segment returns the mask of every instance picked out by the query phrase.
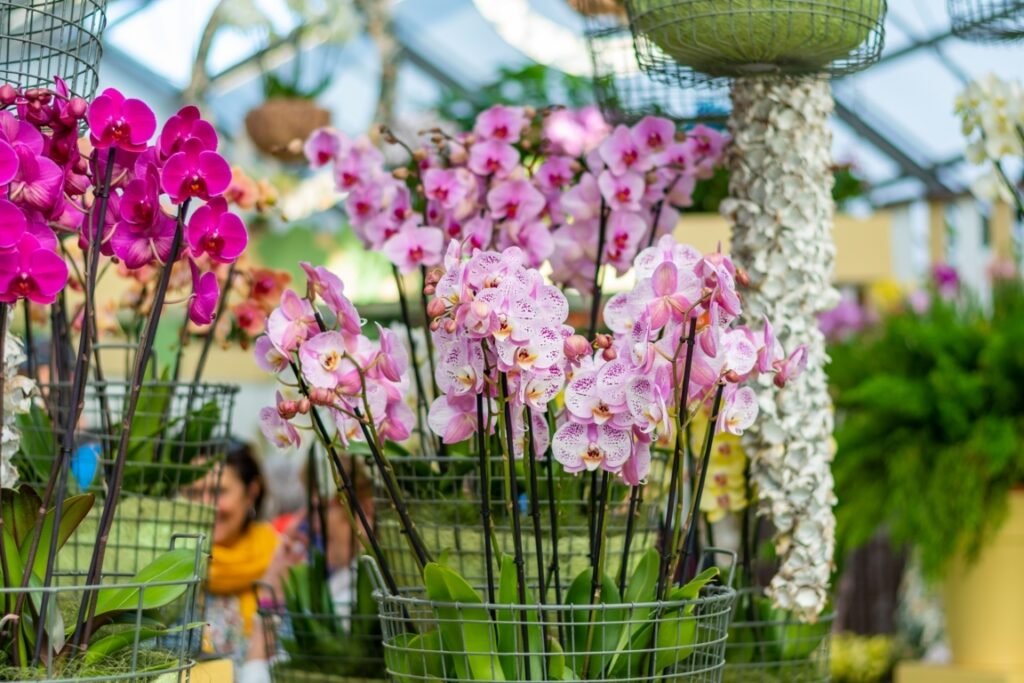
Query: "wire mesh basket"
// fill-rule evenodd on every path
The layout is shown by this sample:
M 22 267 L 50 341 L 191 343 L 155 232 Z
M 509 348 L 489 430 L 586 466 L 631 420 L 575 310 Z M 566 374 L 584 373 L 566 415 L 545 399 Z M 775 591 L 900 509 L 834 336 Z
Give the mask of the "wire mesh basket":
M 85 572 L 57 572 L 52 587 L 0 588 L 0 600 L 11 607 L 22 593 L 31 600 L 56 605 L 65 625 L 71 628 L 76 622 L 82 602 L 87 596 L 95 602 L 96 620 L 88 652 L 71 654 L 72 636 L 68 636 L 63 656 L 51 657 L 37 667 L 18 668 L 7 662 L 0 663 L 0 680 L 42 681 L 48 683 L 82 682 L 93 683 L 117 681 L 138 683 L 160 681 L 188 681 L 201 641 L 197 603 L 201 590 L 204 551 L 201 536 L 175 535 L 163 549 L 165 562 L 148 577 L 122 572 L 104 572 L 98 585 L 84 585 Z
M 585 36 L 592 61 L 595 98 L 606 118 L 613 123 L 631 124 L 648 115 L 658 115 L 681 123 L 704 122 L 720 122 L 726 119 L 731 108 L 727 81 L 723 79 L 708 79 L 703 82 L 693 79 L 694 87 L 687 88 L 654 80 L 640 68 L 623 6 L 616 0 L 576 0 L 575 6 L 585 17 Z
M 201 534 L 208 552 L 214 522 L 219 470 L 215 465 L 225 453 L 237 386 L 148 382 L 143 385 L 132 425 L 121 491 L 107 545 L 103 570 L 132 574 L 165 550 L 174 534 Z M 122 381 L 89 382 L 82 412 L 74 437 L 74 449 L 65 472 L 67 493 L 95 492 L 97 503 L 57 559 L 60 571 L 84 571 L 89 566 L 119 444 L 122 416 L 130 386 Z M 22 439 L 16 462 L 24 481 L 42 488 L 50 478 L 61 445 L 68 385 L 41 385 L 40 394 L 28 414 L 19 416 Z
M 721 680 L 728 625 L 737 593 L 726 586 L 706 586 L 697 599 L 646 603 L 552 605 L 530 604 L 496 604 L 466 600 L 450 602 L 428 600 L 423 590 L 411 589 L 392 596 L 382 587 L 376 592 L 384 635 L 385 660 L 390 680 L 397 683 L 432 680 L 471 680 L 485 682 L 526 680 L 538 682 L 569 680 L 620 681 L 684 681 L 696 683 L 716 683 Z
M 435 557 L 446 554 L 448 565 L 475 586 L 485 585 L 488 577 L 481 515 L 482 483 L 477 459 L 463 456 L 388 457 L 395 480 L 426 549 Z M 543 585 L 552 591 L 556 553 L 552 552 L 557 534 L 557 570 L 561 585 L 567 585 L 578 573 L 590 565 L 594 517 L 591 512 L 597 504 L 600 477 L 567 475 L 557 466 L 549 473 L 549 462 L 538 462 L 538 515 L 545 577 L 538 581 L 537 556 L 528 492 L 521 495 L 519 501 L 524 555 L 531 588 Z M 374 498 L 378 541 L 399 587 L 421 586 L 422 574 L 408 543 L 399 518 L 393 510 L 379 471 L 374 473 Z M 510 509 L 506 502 L 507 466 L 501 457 L 490 458 L 489 489 L 494 545 L 492 559 L 515 552 Z M 630 522 L 629 487 L 613 481 L 603 542 L 612 570 L 618 572 Z M 648 486 L 647 497 L 632 520 L 628 558 L 630 571 L 643 552 L 657 543 L 661 511 L 656 486 Z M 516 461 L 518 491 L 529 492 L 530 478 L 523 461 Z M 650 482 L 667 482 L 665 461 L 653 458 Z
M 831 633 L 834 615 L 831 611 L 823 615 L 814 624 L 807 624 L 771 608 L 770 602 L 759 589 L 744 589 L 739 592 L 726 645 L 726 662 L 724 680 L 728 683 L 826 683 L 831 680 L 830 659 Z
M 0 80 L 19 86 L 27 87 L 52 86 L 54 76 L 62 77 L 67 83 L 72 93 L 88 99 L 94 95 L 98 85 L 98 72 L 102 49 L 102 36 L 106 23 L 106 0 L 0 0 Z
M 979 42 L 996 42 L 1015 41 L 1024 38 L 1024 0 L 947 0 L 953 33 L 959 37 Z
M 708 78 L 826 74 L 838 76 L 859 71 L 878 61 L 884 45 L 885 0 L 686 0 L 626 0 L 639 66 L 656 80 L 686 86 Z

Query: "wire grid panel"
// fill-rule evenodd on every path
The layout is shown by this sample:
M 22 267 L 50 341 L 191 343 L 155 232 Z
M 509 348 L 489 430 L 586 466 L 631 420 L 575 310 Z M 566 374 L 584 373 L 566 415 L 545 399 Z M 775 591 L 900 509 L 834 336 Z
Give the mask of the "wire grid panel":
M 953 33 L 961 38 L 982 42 L 995 42 L 1014 41 L 1024 39 L 1024 0 L 947 0 Z
M 736 595 L 729 587 L 707 586 L 697 600 L 653 603 L 554 605 L 465 604 L 428 601 L 415 591 L 397 597 L 380 590 L 376 593 L 384 632 L 385 659 L 391 680 L 397 683 L 432 680 L 523 681 L 589 680 L 594 681 L 685 681 L 691 683 L 716 683 L 721 680 L 728 626 Z
M 420 537 L 433 558 L 447 553 L 447 564 L 473 586 L 484 586 L 488 580 L 481 509 L 482 489 L 477 458 L 453 456 L 388 457 L 396 482 Z M 555 464 L 554 487 L 549 489 L 547 475 L 548 462 L 537 462 L 538 512 L 544 580 L 539 582 L 534 520 L 529 507 L 528 483 L 530 479 L 522 461 L 518 462 L 517 478 L 522 545 L 528 582 L 534 590 L 542 584 L 554 590 L 554 528 L 557 524 L 558 584 L 566 587 L 582 571 L 590 566 L 591 536 L 596 515 L 592 513 L 600 477 L 567 475 Z M 422 574 L 378 471 L 373 473 L 377 537 L 397 584 L 406 588 L 422 585 Z M 501 554 L 515 553 L 512 517 L 506 496 L 508 479 L 506 462 L 500 457 L 490 459 L 490 517 L 496 545 L 493 549 L 493 571 L 496 576 Z M 625 545 L 629 513 L 629 488 L 613 479 L 603 544 L 610 573 L 618 572 Z M 658 496 L 650 485 L 633 523 L 628 559 L 630 571 L 643 553 L 657 543 L 661 514 Z M 665 462 L 655 457 L 649 479 L 653 482 L 668 481 Z M 554 492 L 554 507 L 550 504 L 549 490 Z M 555 526 L 550 522 L 554 510 Z
M 176 533 L 203 535 L 205 552 L 210 550 L 220 469 L 214 465 L 223 457 L 227 444 L 237 386 L 148 382 L 142 386 L 135 416 L 129 431 L 130 439 L 120 494 L 104 560 L 104 571 L 133 574 L 163 552 Z M 129 391 L 127 382 L 88 383 L 82 413 L 73 439 L 73 449 L 66 473 L 68 494 L 90 491 L 96 493 L 96 504 L 57 558 L 58 569 L 71 572 L 87 570 L 93 553 L 99 524 L 106 503 L 120 439 L 122 417 Z M 68 386 L 58 384 L 42 385 L 40 394 L 29 415 L 21 417 L 22 440 L 17 462 L 23 480 L 40 488 L 45 486 L 56 463 L 64 431 Z
M 613 123 L 631 124 L 648 115 L 663 116 L 679 123 L 720 122 L 726 119 L 731 108 L 728 85 L 724 79 L 693 79 L 693 88 L 656 81 L 640 69 L 623 6 L 608 3 L 618 0 L 578 0 L 578 8 L 585 16 L 585 35 L 593 66 L 593 82 L 595 97 L 606 119 Z M 619 12 L 609 11 L 618 6 Z
M 690 86 L 710 78 L 825 74 L 839 76 L 862 70 L 877 61 L 884 47 L 884 22 L 887 0 L 625 0 L 635 40 L 636 53 L 641 68 L 658 81 Z
M 95 94 L 98 84 L 98 72 L 102 49 L 102 36 L 106 23 L 106 0 L 0 0 L 0 80 L 19 86 L 30 87 L 52 87 L 54 77 L 59 76 L 65 80 L 73 94 L 89 99 Z
M 271 679 L 277 683 L 311 683 L 360 680 L 383 680 L 385 674 L 380 623 L 377 615 L 350 614 L 350 605 L 340 605 L 337 614 L 326 614 L 292 611 L 285 608 L 261 609 L 260 613 L 264 624 L 269 624 L 271 628 L 264 628 L 268 653 L 277 653 L 271 664 Z
M 831 634 L 834 615 L 831 611 L 823 615 L 813 624 L 804 624 L 795 619 L 780 619 L 777 614 L 765 609 L 767 603 L 758 604 L 758 598 L 765 600 L 762 590 L 746 589 L 739 592 L 726 646 L 726 663 L 724 679 L 727 683 L 774 683 L 781 681 L 800 683 L 826 683 L 831 680 L 830 657 Z
M 176 535 L 163 550 L 191 549 L 191 565 L 187 572 L 176 573 L 174 579 L 131 582 L 132 575 L 118 572 L 104 572 L 98 585 L 85 585 L 86 572 L 67 572 L 54 574 L 54 585 L 48 588 L 36 587 L 28 591 L 35 599 L 41 601 L 43 594 L 49 594 L 48 601 L 57 605 L 68 628 L 75 624 L 83 600 L 87 595 L 92 599 L 107 597 L 115 590 L 123 592 L 125 608 L 117 613 L 117 620 L 99 626 L 90 639 L 91 644 L 117 633 L 133 634 L 120 652 L 87 661 L 84 657 L 51 658 L 43 667 L 22 670 L 4 663 L 0 665 L 1 680 L 28 680 L 46 683 L 95 683 L 115 681 L 137 683 L 171 680 L 181 683 L 188 681 L 201 645 L 201 629 L 197 606 L 202 591 L 203 539 L 193 535 Z M 0 601 L 16 601 L 23 588 L 0 588 Z M 159 609 L 146 609 L 145 604 L 164 603 L 168 592 L 181 594 Z M 166 633 L 152 637 L 150 629 L 154 619 L 167 628 Z

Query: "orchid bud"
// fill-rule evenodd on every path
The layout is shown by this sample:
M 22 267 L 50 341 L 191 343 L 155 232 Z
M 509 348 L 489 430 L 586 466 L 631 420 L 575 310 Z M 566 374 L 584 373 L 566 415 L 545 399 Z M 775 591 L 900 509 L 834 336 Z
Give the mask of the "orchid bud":
M 563 346 L 566 357 L 571 361 L 575 361 L 585 356 L 590 353 L 592 347 L 588 341 L 583 335 L 575 334 L 568 337 L 565 341 Z
M 526 139 L 524 139 L 520 142 L 520 146 L 525 150 L 528 150 L 532 148 L 533 145 L 530 140 Z
M 788 378 L 785 374 L 781 373 L 776 373 L 773 378 L 773 382 L 776 387 L 781 389 L 785 388 Z
M 476 136 L 471 133 L 467 133 L 464 137 L 462 141 L 466 146 L 473 145 L 476 141 Z
M 439 268 L 435 268 L 428 271 L 425 279 L 425 283 L 429 285 L 435 285 L 440 282 L 445 272 Z
M 735 279 L 738 284 L 744 287 L 749 287 L 751 283 L 750 278 L 748 274 L 744 269 L 737 267 L 735 275 Z
M 536 109 L 531 106 L 526 106 L 523 110 L 524 116 L 531 119 L 536 116 Z
M 449 320 L 445 322 L 445 331 L 450 334 L 455 333 L 457 326 L 456 322 L 453 320 Z
M 297 403 L 297 410 L 299 414 L 308 414 L 311 408 L 310 401 L 306 398 L 301 398 Z
M 733 383 L 737 383 L 741 381 L 742 377 L 734 370 L 730 370 L 725 373 L 724 377 L 727 382 Z
M 17 97 L 17 90 L 9 84 L 0 85 L 0 103 L 7 105 L 13 104 Z
M 423 293 L 428 296 L 433 296 L 436 292 L 436 287 L 432 285 L 425 285 L 423 288 Z
M 435 319 L 441 316 L 446 312 L 447 308 L 445 301 L 443 299 L 435 298 L 428 303 L 427 309 L 427 313 L 430 318 Z
M 334 405 L 334 394 L 330 389 L 322 388 L 309 388 L 309 399 L 312 405 Z
M 606 349 L 611 348 L 612 344 L 612 336 L 605 334 L 599 334 L 595 336 L 594 347 L 600 349 Z
M 88 104 L 83 98 L 75 97 L 70 100 L 68 106 L 68 111 L 74 118 L 79 119 L 84 118 L 88 108 Z
M 617 353 L 615 349 L 611 347 L 607 347 L 602 352 L 602 358 L 606 361 L 614 361 L 617 357 Z
M 396 179 L 400 180 L 404 180 L 408 178 L 409 174 L 408 169 L 400 167 L 396 168 L 392 171 L 392 176 Z
M 288 420 L 292 418 L 297 414 L 298 410 L 296 401 L 282 400 L 277 405 L 277 411 L 279 416 L 283 419 Z
M 418 162 L 422 162 L 428 160 L 428 154 L 425 150 L 419 149 L 413 152 L 413 159 Z
M 435 319 L 433 320 L 432 320 L 429 326 L 431 331 L 433 332 L 437 332 L 440 328 L 440 321 L 436 319 Z
M 468 160 L 468 154 L 464 147 L 459 146 L 457 147 L 452 147 L 449 153 L 449 160 L 452 165 L 460 165 L 465 164 Z

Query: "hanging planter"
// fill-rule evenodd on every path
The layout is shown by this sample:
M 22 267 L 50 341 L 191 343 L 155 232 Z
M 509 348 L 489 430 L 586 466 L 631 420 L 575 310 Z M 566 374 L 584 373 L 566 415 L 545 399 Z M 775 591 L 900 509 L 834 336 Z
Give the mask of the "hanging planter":
M 0 3 L 0 39 L 4 46 L 4 58 L 0 66 L 0 81 L 27 88 L 51 86 L 55 75 L 61 77 L 67 85 L 71 94 L 88 99 L 95 95 L 99 79 L 98 71 L 102 52 L 102 35 L 106 25 L 106 0 L 63 0 L 59 2 L 14 2 L 7 0 Z
M 649 115 L 663 116 L 679 123 L 724 121 L 729 111 L 728 87 L 722 82 L 703 83 L 706 79 L 695 77 L 691 83 L 667 83 L 658 82 L 642 71 L 638 63 L 624 5 L 620 0 L 575 0 L 573 5 L 585 18 L 585 36 L 593 66 L 593 82 L 595 97 L 606 119 L 613 123 L 631 124 Z
M 248 112 L 245 118 L 246 130 L 256 147 L 262 152 L 285 162 L 298 162 L 304 159 L 303 146 L 307 138 L 316 130 L 330 125 L 330 111 L 319 106 L 313 99 L 295 97 L 273 97 Z
M 215 464 L 225 453 L 237 386 L 151 382 L 144 384 L 130 432 L 130 447 L 121 491 L 108 540 L 104 571 L 132 575 L 167 549 L 174 536 L 181 534 L 202 535 L 207 553 L 214 525 L 217 484 Z M 108 481 L 120 435 L 121 416 L 130 387 L 125 380 L 88 384 L 81 420 L 75 435 L 76 450 L 72 453 L 68 490 L 72 493 L 94 492 L 97 504 L 56 561 L 59 571 L 86 572 L 93 553 L 100 517 L 107 502 Z M 53 416 L 60 405 L 58 395 L 65 386 L 40 386 L 41 397 L 18 421 L 22 438 L 15 461 L 24 481 L 43 487 L 48 479 L 62 431 Z
M 856 71 L 877 60 L 883 47 L 882 28 L 886 7 L 885 0 L 832 0 L 826 3 L 815 0 L 626 0 L 640 64 L 647 71 L 668 82 L 678 79 L 678 64 L 716 78 L 772 74 L 795 75 L 825 73 L 837 75 Z
M 947 0 L 953 33 L 961 38 L 978 42 L 1001 42 L 1024 39 L 1024 0 Z

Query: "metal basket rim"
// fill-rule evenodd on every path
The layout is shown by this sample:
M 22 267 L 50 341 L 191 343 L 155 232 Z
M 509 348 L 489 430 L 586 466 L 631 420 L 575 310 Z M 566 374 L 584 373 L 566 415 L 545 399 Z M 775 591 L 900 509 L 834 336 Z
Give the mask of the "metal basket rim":
M 224 382 L 204 382 L 151 380 L 145 380 L 142 387 L 169 388 L 183 387 L 188 388 L 201 388 L 205 390 L 212 390 L 226 394 L 236 394 L 241 390 L 241 385 Z M 132 383 L 130 378 L 108 378 L 101 381 L 91 379 L 86 383 L 86 388 L 102 388 L 128 386 Z M 73 387 L 72 382 L 49 381 L 51 382 L 36 382 L 37 387 L 46 388 L 65 388 L 69 389 Z

